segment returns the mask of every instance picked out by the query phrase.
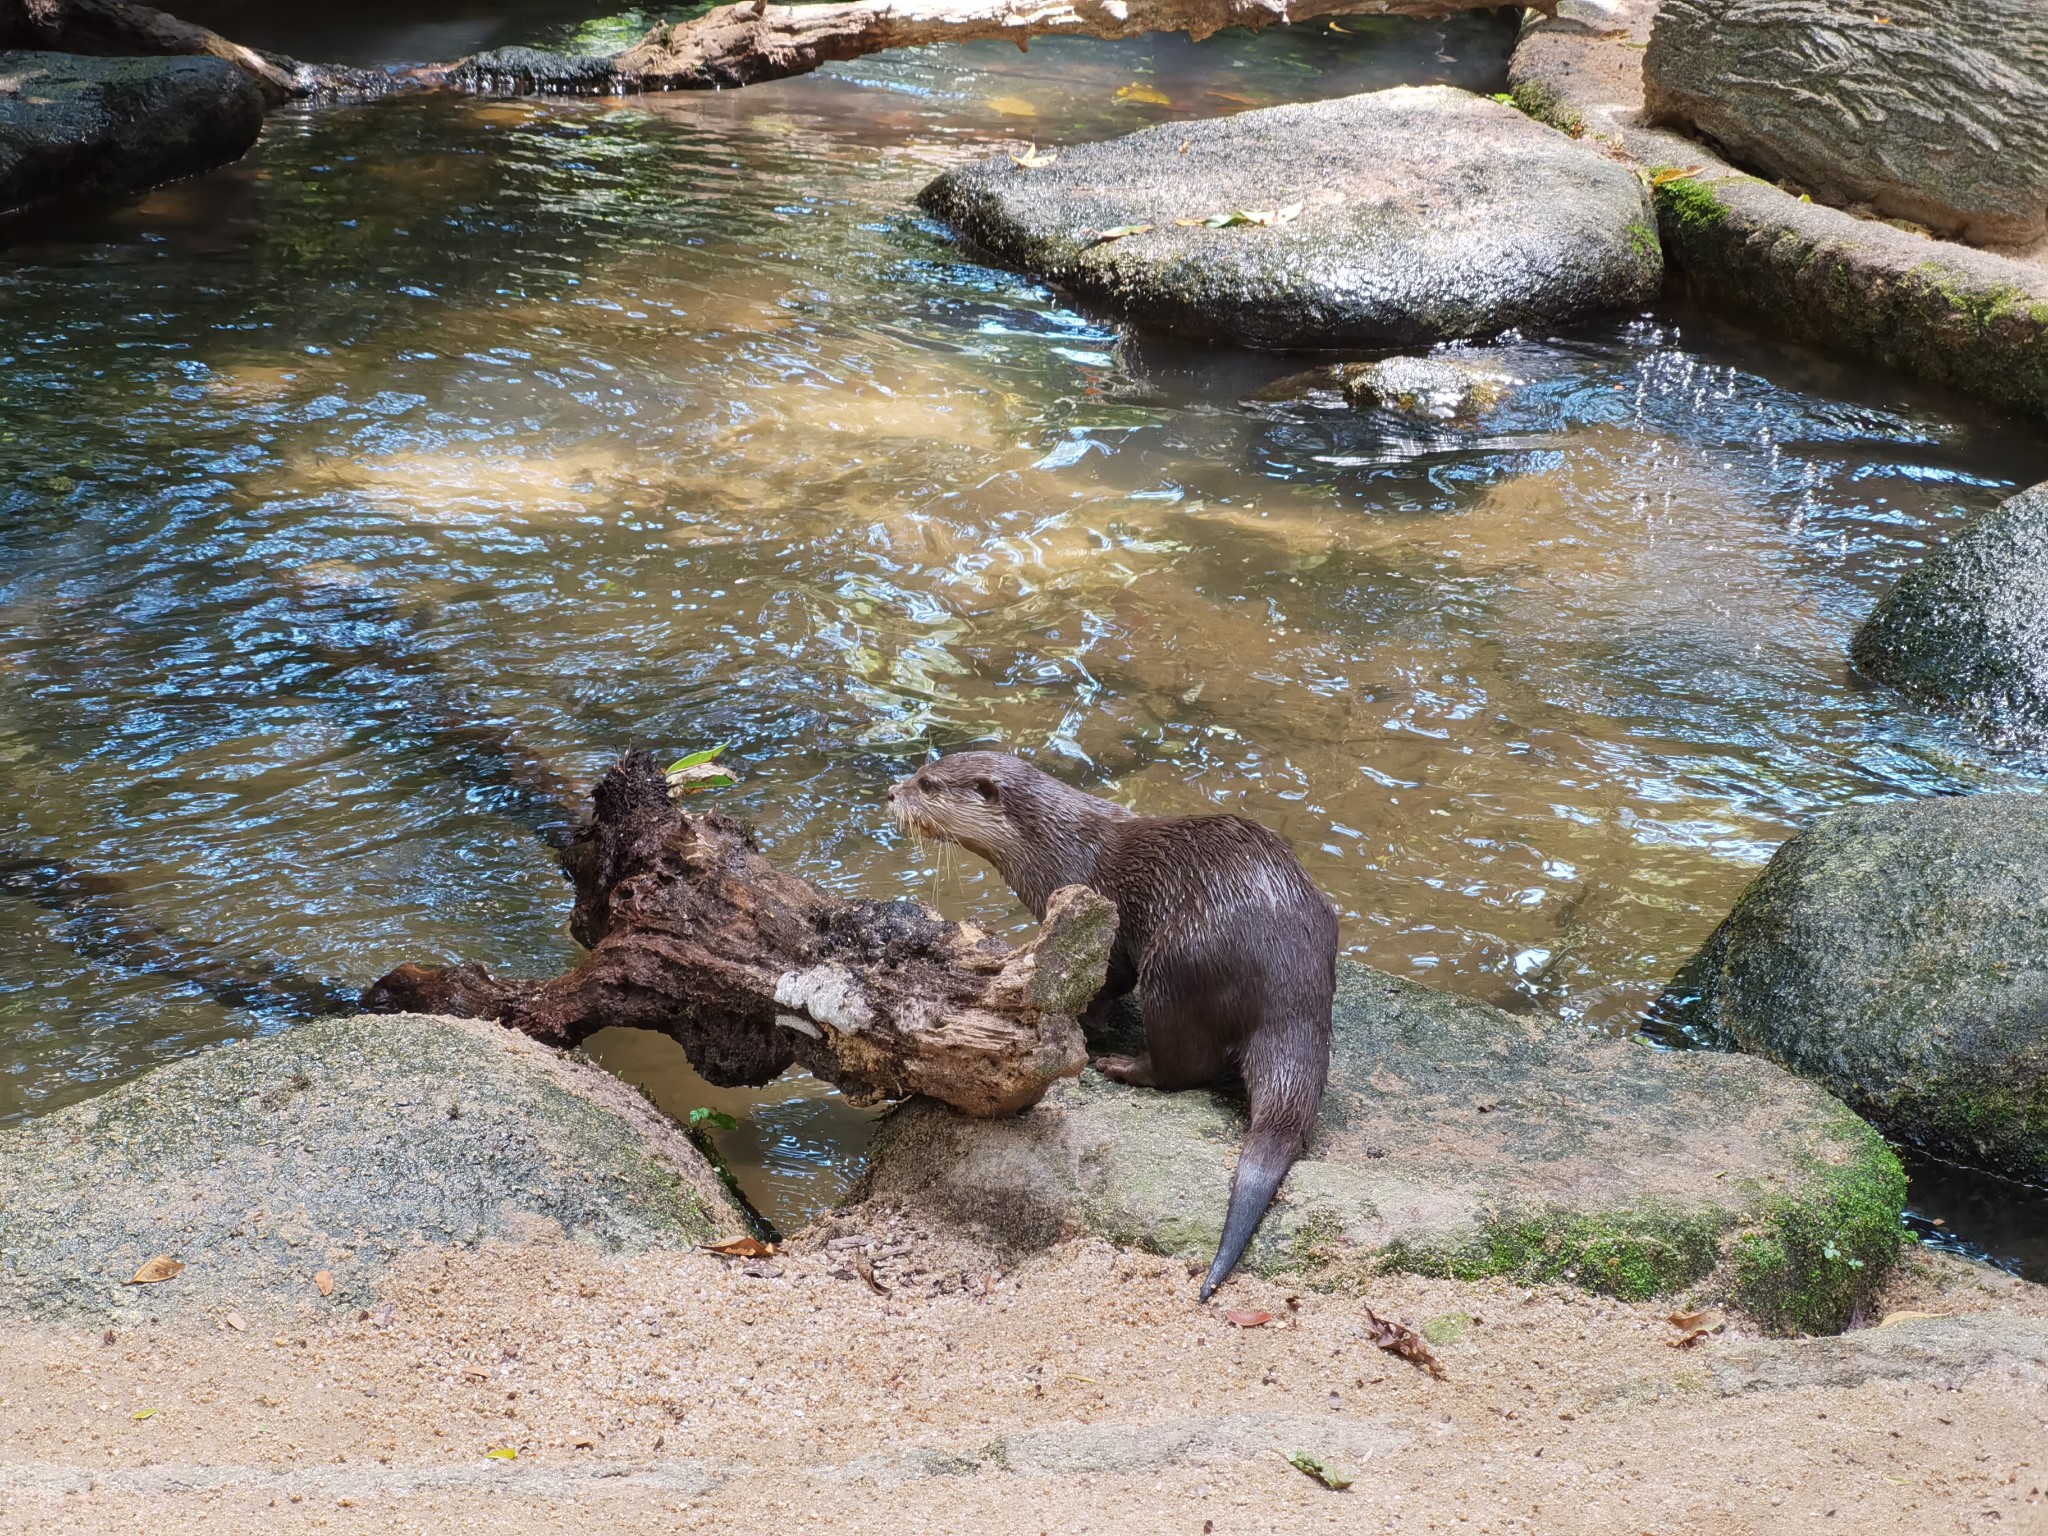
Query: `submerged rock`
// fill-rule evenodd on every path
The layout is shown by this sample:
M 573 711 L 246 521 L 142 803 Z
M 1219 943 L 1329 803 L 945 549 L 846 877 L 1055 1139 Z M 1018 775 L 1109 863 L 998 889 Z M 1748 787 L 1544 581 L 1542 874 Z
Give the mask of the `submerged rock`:
M 1771 1058 L 1822 1084 L 1891 1132 L 1943 1157 L 2022 1179 L 2048 1181 L 2048 797 L 2004 794 L 1848 807 L 1784 843 L 1672 989 L 1665 1011 L 1708 1039 Z
M 2027 243 L 2048 233 L 2048 10 L 2032 0 L 1663 0 L 1643 62 L 1649 118 L 1704 135 L 1737 160 L 1774 177 L 1790 178 L 1821 202 L 1859 204 L 1980 243 Z
M 1962 529 L 1887 592 L 1852 641 L 1852 660 L 1867 677 L 1897 687 L 1919 701 L 1955 712 L 1998 746 L 2048 747 L 2048 482 L 2009 498 Z
M 41 52 L 0 52 L 0 212 L 62 195 L 102 195 L 134 192 L 235 161 L 255 143 L 263 124 L 265 100 L 251 76 L 225 60 L 207 57 L 100 58 Z
M 1312 1284 L 1339 1285 L 1378 1270 L 1573 1282 L 1634 1299 L 1698 1288 L 1727 1297 L 1773 1327 L 1836 1329 L 1873 1296 L 1896 1262 L 1905 1180 L 1882 1138 L 1825 1093 L 1762 1060 L 1718 1053 L 1665 1051 L 1450 996 L 1351 964 L 1340 965 L 1333 1075 L 1317 1131 L 1246 1258 L 1257 1272 L 1296 1271 Z M 1238 1103 L 1211 1091 L 1170 1094 L 1123 1087 L 1089 1071 L 1011 1121 L 970 1121 L 932 1104 L 913 1101 L 884 1123 L 862 1193 L 1012 1252 L 1040 1247 L 1079 1230 L 1207 1265 L 1217 1241 L 1245 1118 Z
M 1342 390 L 1349 404 L 1361 409 L 1381 408 L 1426 421 L 1470 420 L 1501 403 L 1518 380 L 1474 362 L 1448 357 L 1394 357 L 1370 364 L 1344 366 L 1340 375 Z
M 382 1270 L 416 1248 L 560 1234 L 615 1250 L 739 1236 L 747 1229 L 709 1165 L 681 1132 L 617 1079 L 493 1024 L 420 1015 L 326 1018 L 264 1040 L 220 1046 L 56 1113 L 0 1131 L 0 1312 L 110 1315 L 369 1304 Z M 162 1284 L 126 1285 L 142 1265 L 160 1254 L 182 1262 L 183 1272 Z
M 925 188 L 919 201 L 972 244 L 1139 323 L 1186 335 L 1281 349 L 1423 344 L 1569 320 L 1594 311 L 1642 304 L 1657 292 L 1663 265 L 1646 191 L 1631 171 L 1506 105 L 1447 87 L 1400 88 L 1334 100 L 1246 112 L 1222 119 L 1165 124 L 1109 142 L 1063 147 L 1052 164 L 1028 169 L 1007 155 L 953 169 Z M 1237 213 L 1266 219 L 1213 228 L 1203 221 Z

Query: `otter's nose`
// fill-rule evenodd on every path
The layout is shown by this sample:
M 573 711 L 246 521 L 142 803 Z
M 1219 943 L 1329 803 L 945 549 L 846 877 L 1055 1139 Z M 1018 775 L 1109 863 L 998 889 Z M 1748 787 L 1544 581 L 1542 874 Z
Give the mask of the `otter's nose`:
M 893 803 L 897 798 L 899 786 L 893 784 L 885 791 L 885 802 Z

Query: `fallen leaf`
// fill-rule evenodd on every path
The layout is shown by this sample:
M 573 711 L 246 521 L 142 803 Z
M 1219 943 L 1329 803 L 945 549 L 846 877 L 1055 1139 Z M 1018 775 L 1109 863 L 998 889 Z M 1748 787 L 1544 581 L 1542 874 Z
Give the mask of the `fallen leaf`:
M 1668 1316 L 1669 1323 L 1682 1331 L 1686 1331 L 1702 1327 L 1718 1321 L 1717 1315 L 1708 1309 L 1689 1312 L 1674 1312 Z
M 1108 229 L 1094 231 L 1091 246 L 1111 242 L 1151 231 L 1154 226 L 1146 223 L 1116 226 Z
M 1350 29 L 1344 28 L 1332 20 L 1328 25 L 1328 30 L 1344 35 L 1351 35 Z
M 1115 94 L 1117 99 L 1131 102 L 1167 106 L 1172 104 L 1170 97 L 1155 88 L 1136 82 L 1120 88 Z
M 1289 1464 L 1333 1491 L 1342 1491 L 1352 1486 L 1352 1480 L 1340 1473 L 1323 1459 L 1308 1451 L 1298 1450 L 1291 1452 L 1279 1452 Z
M 1014 154 L 1010 156 L 1014 164 L 1023 169 L 1032 169 L 1043 168 L 1055 164 L 1058 157 L 1055 151 L 1040 152 L 1033 146 L 1028 146 L 1023 154 Z
M 1428 1371 L 1432 1376 L 1442 1379 L 1445 1375 L 1444 1369 L 1423 1336 L 1407 1324 L 1380 1318 L 1367 1306 L 1363 1308 L 1368 1339 L 1377 1347 L 1395 1354 Z
M 1668 166 L 1653 172 L 1650 178 L 1652 186 L 1662 186 L 1679 180 L 1690 179 L 1698 175 L 1703 167 L 1695 167 L 1688 169 Z
M 246 1331 L 246 1322 L 238 1313 L 230 1312 L 224 1316 L 225 1325 L 236 1332 Z
M 468 1366 L 463 1368 L 462 1374 L 466 1377 L 479 1382 L 488 1382 L 490 1378 L 488 1370 L 475 1366 Z
M 145 1262 L 127 1283 L 134 1285 L 154 1284 L 170 1280 L 182 1273 L 186 1266 L 177 1258 L 166 1255 L 158 1255 Z
M 1910 1310 L 1899 1310 L 1888 1313 L 1876 1326 L 1881 1329 L 1900 1323 L 1918 1320 L 1933 1320 L 1949 1317 L 1953 1314 L 1937 1312 Z
M 133 1416 L 134 1420 L 139 1421 L 146 1420 L 156 1415 L 159 1411 L 157 1408 L 149 1408 L 136 1412 Z
M 1265 1311 L 1238 1311 L 1234 1310 L 1223 1313 L 1225 1321 L 1232 1326 L 1242 1329 L 1249 1329 L 1263 1326 L 1272 1321 L 1272 1313 Z
M 1301 201 L 1275 210 L 1236 209 L 1202 216 L 1176 218 L 1176 224 L 1183 227 L 1201 226 L 1211 228 L 1224 228 L 1240 226 L 1268 227 L 1297 218 L 1305 205 Z
M 1182 140 L 1178 147 L 1178 153 L 1185 155 L 1189 151 L 1193 144 L 1193 140 Z
M 879 1295 L 890 1294 L 890 1288 L 880 1281 L 876 1274 L 873 1264 L 866 1256 L 857 1254 L 853 1260 L 854 1270 L 873 1292 Z
M 1008 95 L 993 98 L 988 102 L 989 107 L 1000 115 L 1018 117 L 1036 117 L 1039 109 L 1030 101 L 1017 96 Z
M 335 1289 L 335 1280 L 330 1271 L 323 1270 L 315 1273 L 314 1282 L 320 1294 L 324 1297 L 331 1296 Z
M 518 1453 L 515 1446 L 508 1445 L 490 1449 L 485 1452 L 486 1458 L 508 1461 L 516 1460 Z
M 764 1242 L 751 1236 L 745 1236 L 714 1245 L 705 1245 L 705 1251 L 724 1257 L 755 1259 L 773 1256 L 778 1250 L 776 1245 Z

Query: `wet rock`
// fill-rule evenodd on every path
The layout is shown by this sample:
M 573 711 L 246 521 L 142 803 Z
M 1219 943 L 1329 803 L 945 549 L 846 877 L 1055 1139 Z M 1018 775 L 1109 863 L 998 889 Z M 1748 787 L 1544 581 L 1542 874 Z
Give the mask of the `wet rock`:
M 1506 105 L 1446 87 L 1423 87 L 1247 112 L 1223 119 L 1163 125 L 1108 142 L 1064 147 L 1053 164 L 1026 170 L 1007 155 L 950 170 L 925 189 L 919 201 L 971 244 L 1139 323 L 1180 334 L 1279 349 L 1414 345 L 1554 324 L 1596 311 L 1642 304 L 1657 291 L 1663 265 L 1644 190 L 1632 172 Z M 1276 219 L 1218 228 L 1178 223 L 1243 210 Z
M 1649 117 L 1706 136 L 1737 161 L 1775 178 L 1789 178 L 1821 202 L 1859 204 L 1979 243 L 2028 243 L 2048 233 L 2048 23 L 2048 10 L 2033 0 L 1663 0 L 1643 63 Z
M 1895 1158 L 1875 1133 L 1825 1093 L 1760 1059 L 1717 1053 L 1664 1051 L 1450 996 L 1347 963 L 1340 966 L 1333 1075 L 1320 1125 L 1247 1256 L 1257 1272 L 1295 1271 L 1311 1284 L 1340 1285 L 1377 1270 L 1570 1281 L 1632 1299 L 1689 1290 L 1725 1297 L 1774 1327 L 1836 1329 L 1871 1298 L 1896 1261 L 1904 1183 Z M 1213 1091 L 1167 1094 L 1123 1087 L 1088 1071 L 1012 1121 L 971 1121 L 914 1101 L 884 1123 L 861 1195 L 1013 1253 L 1081 1231 L 1207 1265 L 1216 1245 L 1245 1119 L 1240 1103 Z
M 1954 1161 L 2033 1181 L 2048 1180 L 2048 810 L 2048 797 L 2009 793 L 1846 808 L 1785 843 L 1671 989 L 1666 1011 L 1705 1039 L 1769 1057 L 1822 1084 L 1891 1132 Z
M 1394 357 L 1370 364 L 1344 366 L 1340 374 L 1341 387 L 1348 402 L 1356 408 L 1389 410 L 1424 421 L 1470 420 L 1501 403 L 1518 380 L 1478 363 L 1449 357 Z
M 417 1015 L 330 1017 L 264 1040 L 220 1046 L 56 1113 L 0 1131 L 0 1313 L 111 1316 L 370 1305 L 382 1270 L 416 1248 L 561 1234 L 615 1251 L 740 1236 L 746 1228 L 708 1165 L 681 1133 L 616 1078 L 491 1024 Z M 155 1255 L 179 1258 L 184 1272 L 162 1284 L 124 1285 Z M 334 1284 L 327 1296 L 314 1279 L 325 1271 Z
M 1852 659 L 1865 676 L 1899 688 L 1921 702 L 1955 712 L 1996 745 L 2029 748 L 2048 746 L 2048 483 L 2011 497 L 1958 532 L 1885 594 L 1852 642 Z
M 126 194 L 214 168 L 240 158 L 254 143 L 262 127 L 265 101 L 256 83 L 236 65 L 211 57 L 95 58 L 43 52 L 0 52 L 0 210 L 15 209 L 57 196 Z
M 467 57 L 447 72 L 446 80 L 452 87 L 492 95 L 598 95 L 631 88 L 633 81 L 617 73 L 613 55 L 560 54 L 531 47 L 517 46 L 490 50 Z

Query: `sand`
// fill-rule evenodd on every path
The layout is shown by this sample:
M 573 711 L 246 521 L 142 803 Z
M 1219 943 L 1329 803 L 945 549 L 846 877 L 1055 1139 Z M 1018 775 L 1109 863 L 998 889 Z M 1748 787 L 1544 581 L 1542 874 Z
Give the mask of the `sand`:
M 1091 1240 L 1058 1247 L 1012 1270 L 871 1215 L 821 1229 L 774 1258 L 749 1262 L 678 1250 L 619 1257 L 549 1241 L 427 1253 L 396 1271 L 371 1309 L 308 1296 L 299 1309 L 93 1331 L 47 1324 L 0 1323 L 0 1532 L 668 1532 L 758 1530 L 1023 1533 L 1401 1531 L 1628 1533 L 1663 1531 L 2048 1532 L 2048 1355 L 2000 1352 L 1902 1369 L 1856 1352 L 1939 1325 L 1908 1318 L 1839 1343 L 1755 1340 L 1739 1321 L 1682 1350 L 1667 1305 L 1625 1305 L 1572 1290 L 1387 1277 L 1364 1299 L 1382 1315 L 1430 1325 L 1446 1375 L 1440 1380 L 1366 1340 L 1360 1300 L 1242 1279 L 1222 1299 L 1275 1320 L 1247 1329 L 1196 1303 L 1188 1268 Z M 2048 1290 L 1962 1261 L 1915 1253 L 1886 1306 L 2048 1339 Z M 1354 1482 L 1329 1491 L 1282 1457 L 1311 1449 Z M 868 1237 L 871 1248 L 826 1247 L 829 1232 Z M 869 1252 L 879 1294 L 850 1261 Z

